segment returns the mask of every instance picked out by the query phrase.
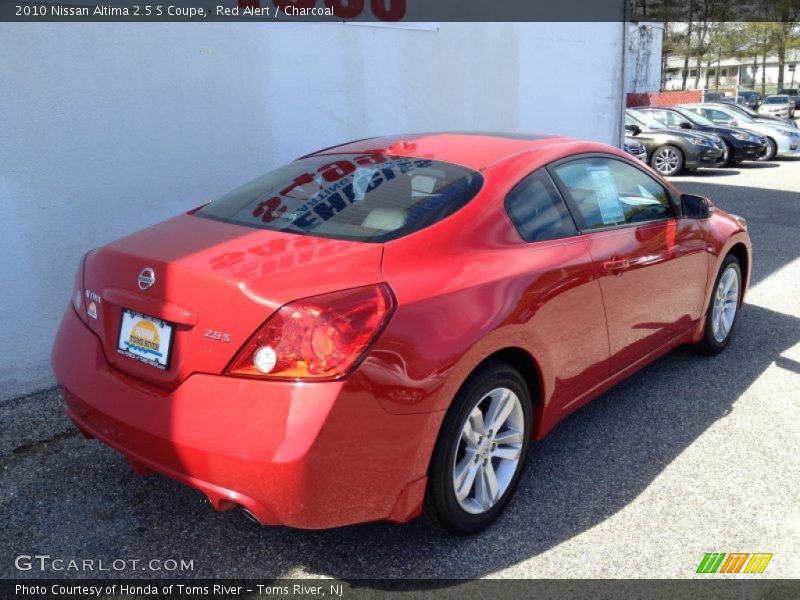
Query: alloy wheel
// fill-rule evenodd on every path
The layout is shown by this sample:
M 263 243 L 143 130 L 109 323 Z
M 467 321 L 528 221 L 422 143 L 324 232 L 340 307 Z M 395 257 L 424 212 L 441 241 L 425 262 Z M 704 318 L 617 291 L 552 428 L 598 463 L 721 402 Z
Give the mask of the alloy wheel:
M 773 159 L 777 153 L 777 145 L 771 138 L 767 138 L 767 146 L 763 153 L 757 157 L 757 160 L 762 161 L 768 161 Z
M 463 510 L 472 514 L 481 514 L 492 508 L 507 491 L 519 467 L 524 438 L 525 424 L 523 409 L 520 399 L 512 390 L 499 386 L 481 397 L 470 412 L 463 424 L 457 444 L 453 466 L 453 487 L 457 501 Z
M 727 338 L 733 326 L 739 301 L 739 291 L 740 287 L 738 271 L 730 265 L 720 279 L 715 292 L 712 314 L 712 327 L 715 340 L 721 344 Z
M 667 147 L 659 149 L 653 159 L 654 165 L 656 169 L 659 173 L 668 175 L 674 173 L 677 169 L 680 162 L 680 158 L 674 149 Z

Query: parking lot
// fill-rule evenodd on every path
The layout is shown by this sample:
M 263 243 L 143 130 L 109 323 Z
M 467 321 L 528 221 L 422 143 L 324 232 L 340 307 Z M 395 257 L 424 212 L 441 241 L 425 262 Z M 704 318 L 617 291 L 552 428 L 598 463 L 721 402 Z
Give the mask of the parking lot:
M 673 179 L 685 191 L 712 197 L 720 207 L 748 218 L 755 260 L 749 297 L 730 348 L 717 358 L 703 358 L 681 348 L 629 379 L 566 420 L 534 448 L 523 481 L 505 516 L 483 535 L 466 539 L 445 537 L 416 522 L 404 526 L 376 523 L 320 532 L 258 527 L 236 512 L 216 513 L 198 493 L 160 476 L 136 477 L 119 455 L 95 441 L 82 439 L 63 415 L 58 395 L 52 391 L 0 404 L 0 479 L 0 506 L 5 517 L 0 525 L 0 573 L 3 577 L 86 576 L 92 573 L 16 571 L 13 558 L 21 554 L 43 554 L 66 559 L 192 559 L 192 570 L 169 572 L 122 571 L 124 576 L 406 578 L 527 577 L 560 578 L 691 577 L 705 552 L 773 552 L 765 577 L 800 577 L 800 232 L 800 158 L 777 161 L 706 170 Z

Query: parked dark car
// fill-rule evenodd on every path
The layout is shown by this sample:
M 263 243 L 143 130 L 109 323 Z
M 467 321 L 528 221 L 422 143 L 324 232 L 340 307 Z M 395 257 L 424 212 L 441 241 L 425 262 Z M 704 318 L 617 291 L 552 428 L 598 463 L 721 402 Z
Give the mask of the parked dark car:
M 725 147 L 723 158 L 727 164 L 735 164 L 747 160 L 759 160 L 767 155 L 767 145 L 763 143 L 760 137 L 748 131 L 741 128 L 718 125 L 707 119 L 691 111 L 677 107 L 648 107 L 640 109 L 642 112 L 651 116 L 667 127 L 676 129 L 691 130 L 716 134 L 723 140 Z
M 708 92 L 703 94 L 703 102 L 721 102 L 726 101 L 726 98 L 723 94 L 714 92 Z
M 800 109 L 800 90 L 797 88 L 786 88 L 779 90 L 779 94 L 788 96 L 794 101 L 796 109 Z
M 630 131 L 626 129 L 626 133 L 623 148 L 625 152 L 633 156 L 647 165 L 648 157 L 646 147 L 640 141 L 636 140 L 634 136 L 642 132 L 638 126 L 631 126 Z
M 626 130 L 632 133 L 634 125 L 641 130 L 635 137 L 646 147 L 650 165 L 662 175 L 676 175 L 684 169 L 693 169 L 723 164 L 724 142 L 717 135 L 690 131 L 681 131 L 668 128 L 649 115 L 635 109 L 627 109 L 625 122 Z
M 761 100 L 760 94 L 752 90 L 740 90 L 737 94 L 736 103 L 747 107 L 753 110 L 757 109 Z
M 768 149 L 762 160 L 770 161 L 776 156 L 800 156 L 800 131 L 788 125 L 775 122 L 760 122 L 747 116 L 741 115 L 736 109 L 736 105 L 721 103 L 703 103 L 701 104 L 684 104 L 680 106 L 713 121 L 716 125 L 739 127 L 747 130 L 763 139 L 764 143 L 768 145 Z

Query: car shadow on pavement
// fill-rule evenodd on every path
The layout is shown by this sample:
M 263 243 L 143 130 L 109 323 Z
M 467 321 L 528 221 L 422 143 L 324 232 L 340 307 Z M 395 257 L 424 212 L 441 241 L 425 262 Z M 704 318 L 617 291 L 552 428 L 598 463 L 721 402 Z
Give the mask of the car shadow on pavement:
M 738 166 L 748 169 L 756 169 L 775 168 L 780 167 L 780 164 L 776 162 L 765 162 L 747 161 Z M 772 159 L 772 161 L 778 161 L 777 157 Z
M 676 177 L 714 177 L 731 176 L 740 174 L 739 169 L 728 167 L 718 167 L 716 168 L 703 168 L 692 171 L 685 171 Z
M 307 571 L 339 577 L 480 577 L 517 564 L 598 525 L 626 506 L 710 426 L 730 413 L 736 401 L 772 363 L 787 369 L 782 353 L 800 342 L 800 319 L 756 306 L 747 306 L 737 327 L 735 340 L 725 353 L 715 358 L 700 357 L 688 349 L 679 349 L 620 384 L 564 421 L 533 449 L 527 469 L 509 509 L 493 527 L 475 538 L 452 538 L 441 536 L 416 523 L 401 527 L 389 525 L 366 525 L 324 532 L 297 532 L 291 537 L 302 537 L 303 556 L 298 558 Z M 349 553 L 337 556 L 329 551 L 331 546 L 348 547 Z

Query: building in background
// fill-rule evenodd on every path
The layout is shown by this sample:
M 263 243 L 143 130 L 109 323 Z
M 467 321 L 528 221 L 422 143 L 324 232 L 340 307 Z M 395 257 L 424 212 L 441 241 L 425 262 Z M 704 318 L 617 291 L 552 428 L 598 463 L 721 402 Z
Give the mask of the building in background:
M 728 58 L 713 61 L 709 64 L 704 60 L 698 68 L 696 59 L 690 58 L 688 75 L 686 83 L 687 88 L 695 88 L 705 90 L 722 90 L 731 91 L 740 88 L 761 91 L 762 75 L 766 86 L 766 93 L 775 93 L 779 74 L 778 56 L 768 56 L 762 66 L 762 57 Z M 667 66 L 665 74 L 665 90 L 682 89 L 682 73 L 685 59 L 681 55 L 667 58 Z M 788 50 L 784 66 L 784 86 L 788 88 L 800 86 L 800 72 L 797 67 L 800 62 L 800 50 Z

